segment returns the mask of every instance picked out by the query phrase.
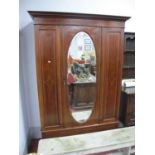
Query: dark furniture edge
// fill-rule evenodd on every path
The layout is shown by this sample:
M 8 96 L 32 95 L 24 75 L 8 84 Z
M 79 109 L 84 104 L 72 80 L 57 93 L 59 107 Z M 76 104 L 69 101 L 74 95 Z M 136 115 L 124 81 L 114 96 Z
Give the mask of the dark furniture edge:
M 135 32 L 130 32 L 126 31 L 123 33 L 128 34 L 133 34 L 134 36 Z
M 63 12 L 56 12 L 40 11 L 28 11 L 29 14 L 33 17 L 53 17 L 51 16 L 56 17 L 71 18 L 82 18 L 87 19 L 91 18 L 92 20 L 92 18 L 97 19 L 114 20 L 121 21 L 125 21 L 129 19 L 131 17 L 127 16 L 117 16 L 109 15 L 93 14 L 79 13 Z

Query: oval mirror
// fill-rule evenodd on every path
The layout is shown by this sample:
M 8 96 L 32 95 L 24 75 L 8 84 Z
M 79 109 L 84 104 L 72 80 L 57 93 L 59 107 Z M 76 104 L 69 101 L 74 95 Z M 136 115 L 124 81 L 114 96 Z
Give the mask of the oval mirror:
M 67 76 L 68 94 L 70 109 L 71 112 L 73 117 L 77 122 L 82 123 L 86 122 L 90 116 L 92 112 L 95 103 L 96 95 L 96 54 L 94 45 L 92 40 L 88 34 L 84 32 L 78 32 L 73 38 L 70 44 L 67 57 L 67 65 L 68 63 L 67 70 Z

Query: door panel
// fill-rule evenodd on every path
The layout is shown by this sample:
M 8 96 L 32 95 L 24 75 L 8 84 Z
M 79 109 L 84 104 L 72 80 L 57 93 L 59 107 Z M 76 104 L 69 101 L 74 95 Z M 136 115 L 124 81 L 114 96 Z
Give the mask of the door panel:
M 105 93 L 106 95 L 104 97 L 105 107 L 103 112 L 105 117 L 104 116 L 105 121 L 108 120 L 115 121 L 118 116 L 118 108 L 120 95 L 121 81 L 122 69 L 123 45 L 122 35 L 123 33 L 118 29 L 113 29 L 109 30 L 103 30 L 104 40 L 103 38 L 103 43 L 105 46 L 104 50 L 102 51 L 106 52 L 104 54 L 106 58 L 105 61 L 105 84 L 103 88 L 105 88 Z
M 47 29 L 41 28 L 39 31 L 39 37 L 40 55 L 40 60 L 42 80 L 43 99 L 43 107 L 42 107 L 44 118 L 44 127 L 56 126 L 60 124 L 59 119 L 59 114 L 57 94 L 58 93 L 57 86 L 57 72 L 56 53 L 56 29 L 55 27 L 51 27 L 50 29 L 45 28 Z

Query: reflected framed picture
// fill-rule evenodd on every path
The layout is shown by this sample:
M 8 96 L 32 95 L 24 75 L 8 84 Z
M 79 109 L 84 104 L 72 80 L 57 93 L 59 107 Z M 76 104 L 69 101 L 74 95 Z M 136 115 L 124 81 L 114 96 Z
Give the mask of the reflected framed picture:
M 91 44 L 91 40 L 89 39 L 84 39 L 84 44 Z
M 85 45 L 85 51 L 91 51 L 91 45 Z

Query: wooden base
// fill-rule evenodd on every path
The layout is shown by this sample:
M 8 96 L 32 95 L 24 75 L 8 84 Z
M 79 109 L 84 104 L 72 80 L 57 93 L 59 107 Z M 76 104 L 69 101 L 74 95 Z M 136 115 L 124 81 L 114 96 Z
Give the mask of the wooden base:
M 51 130 L 50 128 L 50 130 L 44 129 L 46 130 L 42 130 L 42 137 L 44 138 L 55 137 L 66 136 L 79 134 L 86 133 L 94 132 L 98 131 L 102 131 L 110 129 L 113 129 L 118 127 L 118 121 L 113 122 L 107 123 L 108 122 L 101 124 L 97 124 L 86 126 L 73 127 L 61 128 Z

